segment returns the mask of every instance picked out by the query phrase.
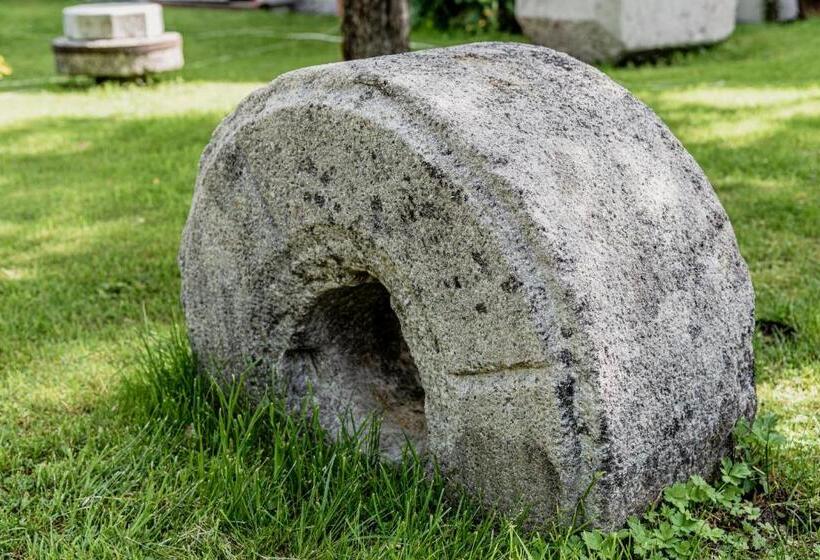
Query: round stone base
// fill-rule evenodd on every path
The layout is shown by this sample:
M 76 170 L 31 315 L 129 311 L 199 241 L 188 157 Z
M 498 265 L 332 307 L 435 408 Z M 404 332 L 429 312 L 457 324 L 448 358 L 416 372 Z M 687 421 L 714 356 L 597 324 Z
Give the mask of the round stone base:
M 171 71 L 181 69 L 184 63 L 182 49 L 182 36 L 175 32 L 167 32 L 155 37 L 83 41 L 61 37 L 54 40 L 52 44 L 58 73 L 69 75 L 84 75 L 96 77 L 123 78 L 143 76 L 147 74 Z

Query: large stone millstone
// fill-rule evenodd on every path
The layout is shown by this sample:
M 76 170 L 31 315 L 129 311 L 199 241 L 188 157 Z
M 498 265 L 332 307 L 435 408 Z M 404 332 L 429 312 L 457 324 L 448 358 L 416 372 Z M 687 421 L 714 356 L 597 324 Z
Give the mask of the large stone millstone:
M 728 446 L 735 421 L 753 416 L 753 290 L 729 221 L 702 170 L 652 111 L 596 69 L 548 49 L 524 45 L 487 43 L 327 65 L 291 72 L 252 94 L 220 125 L 204 153 L 180 253 L 183 302 L 193 347 L 203 367 L 216 367 L 225 381 L 244 375 L 251 392 L 258 395 L 279 381 L 293 407 L 311 394 L 323 425 L 336 434 L 345 418 L 358 422 L 375 412 L 383 417 L 382 450 L 396 458 L 405 438 L 432 454 L 448 477 L 506 511 L 527 503 L 535 521 L 572 511 L 598 471 L 604 474 L 588 495 L 585 507 L 599 526 L 613 526 L 646 506 L 667 485 L 695 473 L 709 475 Z

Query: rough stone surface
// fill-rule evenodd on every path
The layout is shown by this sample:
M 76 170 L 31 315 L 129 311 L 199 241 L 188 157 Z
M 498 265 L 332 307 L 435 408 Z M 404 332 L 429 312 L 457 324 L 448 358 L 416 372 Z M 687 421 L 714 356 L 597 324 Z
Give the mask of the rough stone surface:
M 772 3 L 767 0 L 738 0 L 736 14 L 736 19 L 738 23 L 760 23 L 768 20 L 777 21 L 791 21 L 798 18 L 800 11 L 799 0 L 774 0 Z
M 138 39 L 123 39 L 80 41 L 71 40 L 63 37 L 54 40 L 52 44 L 58 73 L 69 75 L 82 75 L 113 78 L 128 78 L 180 69 L 184 64 L 181 35 L 174 32 L 167 32 L 157 37 Z
M 161 5 L 149 3 L 113 3 L 85 4 L 68 7 L 63 10 L 63 21 L 64 33 L 67 38 L 77 40 L 114 39 L 143 38 L 160 36 L 164 31 L 164 26 Z
M 683 1 L 653 0 L 516 0 L 516 16 L 524 32 L 536 43 L 562 51 L 587 61 L 617 60 L 627 55 L 655 50 L 713 43 L 727 38 L 734 29 L 736 0 L 689 0 Z
M 604 475 L 587 496 L 586 508 L 598 526 L 615 526 L 656 498 L 664 486 L 697 473 L 708 476 L 727 447 L 735 420 L 755 414 L 752 359 L 753 291 L 728 218 L 699 166 L 652 111 L 596 69 L 548 49 L 526 45 L 487 43 L 308 68 L 287 74 L 252 94 L 220 125 L 204 153 L 180 253 L 183 302 L 193 348 L 201 364 L 226 380 L 243 374 L 253 395 L 278 386 L 294 408 L 311 399 L 320 406 L 322 423 L 335 434 L 345 421 L 359 422 L 369 414 L 383 415 L 383 453 L 396 458 L 404 436 L 437 459 L 446 476 L 506 511 L 527 504 L 535 521 L 568 515 L 599 470 Z

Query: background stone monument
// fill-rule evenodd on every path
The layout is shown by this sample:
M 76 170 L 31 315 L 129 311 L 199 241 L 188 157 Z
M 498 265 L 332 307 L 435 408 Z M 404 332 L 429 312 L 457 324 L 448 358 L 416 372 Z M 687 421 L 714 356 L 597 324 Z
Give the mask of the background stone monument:
M 742 23 L 760 23 L 768 20 L 773 21 L 792 21 L 797 19 L 800 14 L 800 4 L 799 0 L 738 0 L 736 14 L 737 22 Z
M 64 36 L 54 40 L 52 44 L 58 73 L 70 75 L 84 75 L 102 78 L 130 78 L 180 69 L 183 65 L 182 40 L 180 33 L 165 32 L 161 5 L 152 3 L 103 3 L 71 6 L 63 10 L 63 22 Z
M 220 125 L 204 153 L 180 252 L 182 299 L 193 347 L 202 367 L 227 382 L 244 374 L 252 396 L 277 387 L 295 410 L 306 402 L 318 404 L 321 424 L 336 435 L 347 418 L 357 424 L 373 413 L 382 417 L 381 447 L 386 457 L 398 458 L 406 439 L 436 459 L 447 476 L 505 511 L 528 505 L 535 520 L 569 515 L 599 472 L 603 475 L 587 495 L 586 510 L 598 526 L 616 526 L 654 500 L 666 485 L 698 473 L 708 477 L 727 448 L 735 421 L 755 415 L 752 344 L 754 294 L 726 214 L 699 166 L 652 111 L 602 73 L 561 53 L 529 45 L 485 43 L 327 65 L 290 72 L 252 94 Z
M 628 55 L 661 49 L 687 47 L 712 43 L 725 39 L 734 31 L 735 17 L 735 0 L 516 0 L 516 17 L 523 30 L 535 43 L 550 47 L 589 62 L 614 61 Z

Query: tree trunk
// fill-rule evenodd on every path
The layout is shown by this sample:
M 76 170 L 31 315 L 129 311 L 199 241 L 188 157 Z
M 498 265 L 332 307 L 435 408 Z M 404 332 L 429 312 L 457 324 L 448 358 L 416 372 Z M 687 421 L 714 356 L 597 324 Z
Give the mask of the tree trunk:
M 349 60 L 404 52 L 409 50 L 409 13 L 408 0 L 344 0 L 342 23 L 343 42 L 342 47 L 344 60 Z

